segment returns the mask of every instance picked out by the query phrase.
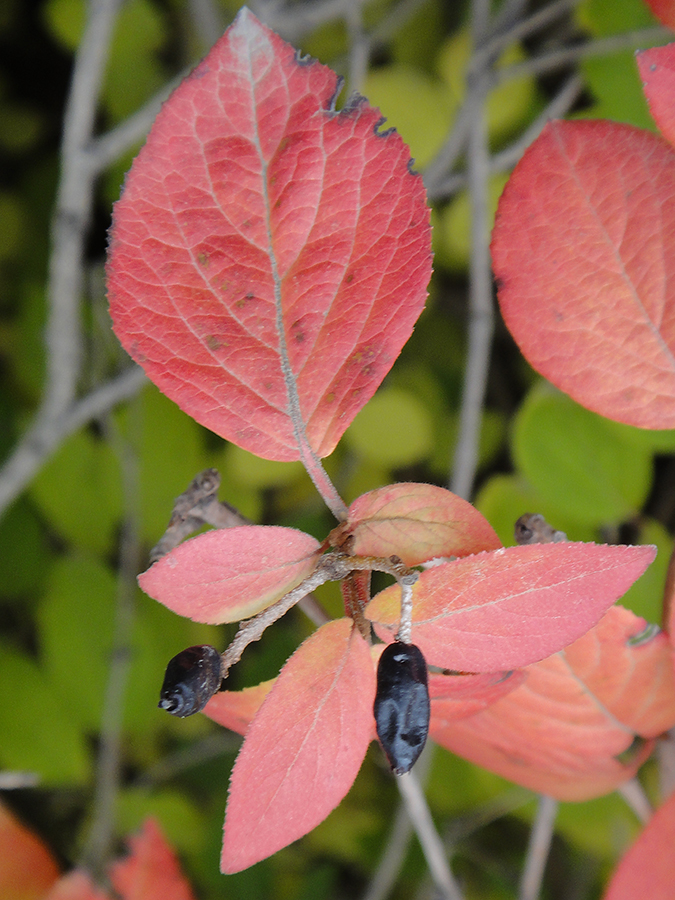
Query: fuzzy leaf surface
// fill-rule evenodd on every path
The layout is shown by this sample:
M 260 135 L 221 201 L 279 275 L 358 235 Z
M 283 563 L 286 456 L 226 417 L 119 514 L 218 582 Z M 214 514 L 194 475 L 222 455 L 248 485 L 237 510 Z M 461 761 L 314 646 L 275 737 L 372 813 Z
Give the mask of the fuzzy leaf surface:
M 643 89 L 648 102 L 651 115 L 662 133 L 671 143 L 675 145 L 675 111 L 672 100 L 675 89 L 675 44 L 671 44 L 642 51 L 636 55 L 638 68 L 643 82 Z M 671 4 L 671 16 L 675 25 L 675 4 Z
M 238 526 L 233 528 L 212 530 L 184 542 L 156 562 L 137 578 L 143 591 L 178 614 L 202 623 L 215 624 L 238 621 L 251 616 L 269 606 L 307 577 L 316 567 L 320 545 L 314 538 L 298 530 L 276 526 Z
M 649 897 L 649 900 L 671 900 L 675 883 L 675 855 L 672 850 L 675 845 L 675 794 L 672 794 L 654 814 L 638 838 L 621 860 L 604 895 L 602 900 L 632 900 L 639 897 Z
M 215 694 L 209 701 L 203 711 L 204 714 L 218 724 L 241 735 L 245 734 L 250 724 L 272 687 L 275 680 L 274 679 L 237 691 L 222 691 Z
M 375 391 L 397 357 L 423 307 L 431 269 L 429 212 L 421 177 L 409 171 L 410 151 L 396 132 L 378 132 L 382 114 L 360 98 L 337 112 L 334 106 L 339 87 L 335 72 L 313 60 L 303 58 L 244 8 L 205 59 L 167 100 L 127 178 L 123 197 L 115 207 L 108 264 L 108 288 L 114 328 L 122 344 L 158 386 L 201 424 L 253 453 L 269 459 L 294 460 L 329 454 L 350 422 Z
M 648 738 L 671 726 L 675 718 L 673 681 L 668 644 L 661 633 L 640 640 L 646 621 L 621 607 L 611 608 L 597 626 L 568 648 L 524 669 L 526 682 L 478 714 L 458 721 L 443 718 L 442 705 L 435 711 L 430 732 L 434 739 L 451 751 L 528 788 L 565 800 L 582 800 L 603 795 L 633 776 L 652 748 L 649 743 L 632 746 L 636 736 Z M 631 748 L 629 760 L 617 758 Z
M 351 552 L 356 555 L 387 557 L 397 554 L 407 566 L 414 566 L 436 557 L 451 556 L 463 556 L 500 547 L 501 542 L 487 520 L 469 503 L 447 490 L 430 484 L 401 483 L 363 493 L 349 508 L 349 519 L 339 530 L 342 537 L 352 536 L 354 541 Z
M 585 407 L 620 422 L 660 430 L 675 427 L 675 149 L 660 137 L 632 126 L 600 121 L 550 122 L 520 160 L 501 198 L 491 246 L 502 316 L 524 355 L 534 368 Z
M 568 542 L 511 547 L 459 559 L 423 571 L 413 589 L 412 641 L 420 647 L 429 664 L 460 671 L 490 672 L 527 665 L 556 652 L 588 631 L 644 571 L 655 557 L 655 548 L 647 546 L 602 545 Z M 366 616 L 380 625 L 378 631 L 385 640 L 390 640 L 398 627 L 400 608 L 400 591 L 395 584 L 374 597 L 366 609 Z
M 342 800 L 355 779 L 372 736 L 375 689 L 375 673 L 369 648 L 349 619 L 343 618 L 326 623 L 302 644 L 286 664 L 251 725 L 233 770 L 225 822 L 221 869 L 225 874 L 239 871 L 270 855 L 306 834 L 322 821 Z

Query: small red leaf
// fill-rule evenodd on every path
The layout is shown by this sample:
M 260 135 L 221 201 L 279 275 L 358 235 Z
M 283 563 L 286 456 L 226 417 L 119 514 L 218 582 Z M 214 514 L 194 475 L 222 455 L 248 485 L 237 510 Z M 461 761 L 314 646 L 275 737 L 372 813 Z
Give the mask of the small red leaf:
M 675 854 L 672 850 L 675 846 L 675 793 L 656 811 L 637 840 L 623 857 L 616 870 L 604 895 L 602 900 L 636 900 L 636 898 L 648 898 L 648 900 L 672 900 L 675 886 Z
M 40 900 L 111 900 L 109 895 L 95 886 L 89 874 L 81 870 L 76 869 L 69 872 L 60 878 L 46 894 L 40 894 Z M 31 900 L 30 895 L 21 894 L 19 900 Z M 4 900 L 13 900 L 12 895 L 3 895 Z
M 344 618 L 327 623 L 306 640 L 286 664 L 251 725 L 233 770 L 226 816 L 221 868 L 226 874 L 239 871 L 276 852 L 309 832 L 335 808 L 350 788 L 359 770 L 372 735 L 375 673 L 369 648 L 349 619 Z
M 645 0 L 655 17 L 664 25 L 672 30 L 675 30 L 675 3 L 671 0 Z
M 314 538 L 298 530 L 275 526 L 243 526 L 210 531 L 186 541 L 160 559 L 138 578 L 140 586 L 146 593 L 178 614 L 203 623 L 215 624 L 238 621 L 251 616 L 270 605 L 305 579 L 316 567 L 320 545 Z
M 655 556 L 656 548 L 647 546 L 611 546 L 569 542 L 511 547 L 460 559 L 425 570 L 413 588 L 412 641 L 420 647 L 429 664 L 460 671 L 491 672 L 522 666 L 543 658 L 567 645 L 586 632 L 646 569 Z M 400 589 L 395 585 L 379 593 L 366 608 L 368 618 L 383 625 L 391 634 L 397 629 L 400 611 Z
M 350 505 L 348 522 L 339 527 L 342 537 L 353 535 L 354 542 L 351 551 L 356 555 L 386 557 L 397 555 L 410 567 L 437 557 L 452 556 L 463 556 L 500 547 L 501 542 L 487 520 L 470 504 L 448 490 L 430 484 L 400 483 L 365 493 Z
M 0 896 L 5 900 L 40 900 L 59 877 L 59 866 L 47 847 L 40 838 L 16 818 L 14 814 L 0 801 Z
M 651 114 L 663 135 L 669 140 L 671 144 L 675 144 L 675 109 L 672 102 L 675 91 L 675 43 L 666 46 L 656 47 L 637 53 L 637 64 L 643 83 L 643 87 L 649 106 Z M 672 9 L 674 22 L 675 20 L 675 4 Z
M 518 164 L 502 196 L 493 235 L 492 250 L 502 316 L 527 360 L 544 376 L 590 410 L 625 423 L 655 429 L 675 428 L 675 150 L 659 136 L 630 126 L 602 121 L 550 122 Z
M 484 709 L 522 684 L 526 677 L 524 670 L 516 670 L 506 673 L 492 673 L 477 675 L 451 675 L 429 674 L 429 691 L 431 699 L 431 717 L 444 721 L 450 721 L 470 716 Z
M 262 457 L 280 460 L 302 459 L 309 449 L 322 457 L 330 453 L 351 421 L 375 391 L 397 357 L 423 307 L 431 269 L 429 212 L 421 177 L 409 171 L 410 151 L 395 131 L 377 132 L 382 115 L 360 98 L 338 112 L 333 108 L 339 88 L 336 74 L 316 61 L 303 58 L 244 8 L 206 58 L 167 100 L 126 180 L 123 197 L 115 206 L 108 264 L 108 289 L 115 333 L 156 384 L 201 424 Z
M 439 743 L 454 752 L 521 785 L 563 800 L 583 800 L 602 795 L 632 777 L 650 752 L 651 744 L 645 744 L 626 762 L 616 758 L 630 748 L 636 735 L 649 737 L 672 725 L 675 720 L 673 676 L 669 669 L 669 649 L 661 634 L 643 642 L 631 643 L 646 622 L 621 607 L 613 607 L 592 631 L 564 650 L 525 669 L 526 682 L 478 714 L 458 721 L 445 713 L 444 702 L 434 704 L 430 734 Z
M 128 857 L 114 864 L 111 868 L 110 880 L 115 890 L 122 900 L 195 900 L 189 884 L 180 869 L 176 856 L 157 825 L 151 818 L 144 823 L 142 833 L 129 839 L 130 853 Z
M 274 684 L 275 678 L 261 683 L 253 687 L 246 688 L 239 691 L 223 691 L 214 695 L 202 712 L 215 722 L 230 730 L 242 735 L 246 734 L 251 722 Z

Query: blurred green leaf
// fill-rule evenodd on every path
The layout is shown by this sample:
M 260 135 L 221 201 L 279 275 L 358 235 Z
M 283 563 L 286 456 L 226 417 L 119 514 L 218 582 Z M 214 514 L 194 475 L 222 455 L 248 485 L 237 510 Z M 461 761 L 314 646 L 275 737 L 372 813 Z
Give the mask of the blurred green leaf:
M 362 457 L 374 463 L 393 468 L 411 465 L 429 456 L 433 448 L 433 421 L 428 409 L 422 400 L 411 392 L 398 388 L 384 387 L 371 400 L 358 414 L 344 436 L 345 443 Z
M 0 518 L 0 591 L 1 597 L 14 599 L 23 597 L 30 592 L 34 594 L 38 591 L 48 574 L 51 557 L 42 525 L 39 521 L 32 506 L 25 498 L 21 498 Z
M 204 839 L 204 821 L 195 805 L 185 795 L 174 789 L 168 788 L 153 790 L 132 787 L 123 789 L 118 796 L 117 809 L 117 823 L 120 836 L 138 832 L 147 816 L 156 818 L 159 822 L 163 833 L 172 847 L 181 852 L 194 852 L 200 848 Z
M 673 546 L 673 539 L 665 528 L 658 522 L 652 519 L 642 519 L 637 542 L 641 544 L 655 544 L 658 549 L 657 557 L 644 573 L 620 599 L 619 603 L 650 622 L 657 624 L 662 623 L 663 601 L 667 569 Z
M 543 499 L 571 517 L 592 525 L 615 525 L 635 515 L 646 499 L 651 485 L 652 461 L 649 451 L 636 445 L 620 426 L 585 409 L 566 396 L 541 383 L 530 392 L 516 416 L 513 437 L 513 455 L 518 468 Z
M 456 105 L 448 88 L 440 79 L 435 79 L 412 67 L 397 64 L 383 67 L 370 71 L 362 88 L 371 105 L 379 108 L 386 121 L 382 128 L 395 128 L 410 148 L 416 170 L 422 169 L 432 160 L 444 141 L 454 116 Z
M 0 765 L 10 769 L 36 773 L 44 785 L 74 785 L 84 783 L 90 776 L 90 766 L 86 743 L 80 730 L 68 715 L 63 696 L 49 685 L 34 661 L 25 654 L 0 643 L 0 682 L 3 686 L 0 696 Z
M 64 539 L 76 547 L 96 553 L 104 553 L 110 549 L 121 518 L 123 505 L 119 462 L 108 442 L 96 437 L 89 429 L 83 429 L 69 436 L 38 474 L 30 487 L 31 496 L 53 529 Z

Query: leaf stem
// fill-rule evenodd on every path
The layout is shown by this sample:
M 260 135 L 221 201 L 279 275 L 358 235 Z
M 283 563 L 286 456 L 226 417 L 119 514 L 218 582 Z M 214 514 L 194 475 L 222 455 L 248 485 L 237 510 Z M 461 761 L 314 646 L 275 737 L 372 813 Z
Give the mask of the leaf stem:
M 539 896 L 554 830 L 554 826 L 558 808 L 558 801 L 542 794 L 539 798 L 536 816 L 531 830 L 527 853 L 519 888 L 518 900 L 536 900 Z
M 445 848 L 437 832 L 421 787 L 414 772 L 410 772 L 396 777 L 397 785 L 405 803 L 407 811 L 421 846 L 434 883 L 445 900 L 462 900 L 462 894 L 449 866 Z

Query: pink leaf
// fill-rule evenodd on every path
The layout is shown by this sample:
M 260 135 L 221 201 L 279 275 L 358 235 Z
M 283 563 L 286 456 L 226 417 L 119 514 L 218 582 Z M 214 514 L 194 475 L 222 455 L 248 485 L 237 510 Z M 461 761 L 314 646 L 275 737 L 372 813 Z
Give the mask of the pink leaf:
M 75 869 L 62 876 L 47 893 L 40 895 L 41 900 L 111 900 L 109 895 L 95 886 L 89 874 L 82 870 Z M 30 895 L 21 895 L 21 900 L 31 900 Z M 8 900 L 12 900 L 11 895 L 2 895 Z
M 242 526 L 210 531 L 184 542 L 154 564 L 138 578 L 141 588 L 148 594 L 178 614 L 200 622 L 214 624 L 237 621 L 251 616 L 270 605 L 300 583 L 315 569 L 321 545 L 312 537 L 294 529 L 275 526 Z
M 421 177 L 411 173 L 409 150 L 396 132 L 378 132 L 381 114 L 359 98 L 337 113 L 334 106 L 339 87 L 334 71 L 301 56 L 243 8 L 232 26 L 164 106 L 126 180 L 124 195 L 115 208 L 108 265 L 110 307 L 117 336 L 154 382 L 195 419 L 222 436 L 267 459 L 289 460 L 330 453 L 350 422 L 375 391 L 399 353 L 423 307 L 431 268 L 429 212 Z
M 675 793 L 657 810 L 637 840 L 624 856 L 612 878 L 603 900 L 636 900 L 636 898 L 648 898 L 648 900 L 672 900 L 675 882 L 675 854 L 673 850 L 675 843 Z
M 502 316 L 527 360 L 544 376 L 589 409 L 622 422 L 648 428 L 675 428 L 675 150 L 659 136 L 632 127 L 604 121 L 550 122 L 519 162 L 502 196 L 491 244 Z
M 485 518 L 471 504 L 447 490 L 430 484 L 400 483 L 365 493 L 350 505 L 348 521 L 333 532 L 341 540 L 353 536 L 352 553 L 356 555 L 386 557 L 397 555 L 410 567 L 437 557 L 466 555 L 500 547 L 501 542 Z
M 646 622 L 622 607 L 613 607 L 594 629 L 564 650 L 525 669 L 526 681 L 512 692 L 474 716 L 457 721 L 443 716 L 443 703 L 434 706 L 430 732 L 435 740 L 450 750 L 521 785 L 563 800 L 582 800 L 602 795 L 632 777 L 650 752 L 651 744 L 640 745 L 627 761 L 617 758 L 632 747 L 636 734 L 648 738 L 675 723 L 673 676 L 669 668 L 669 650 L 662 634 L 635 643 Z
M 585 633 L 646 569 L 655 556 L 656 548 L 647 546 L 609 546 L 569 542 L 511 547 L 459 559 L 424 571 L 413 588 L 412 641 L 418 645 L 430 664 L 459 671 L 490 672 L 526 665 L 559 650 Z M 400 610 L 400 591 L 396 585 L 384 590 L 371 601 L 366 610 L 368 618 L 386 628 L 389 633 L 381 632 L 387 640 L 397 628 Z
M 113 887 L 122 900 L 195 900 L 189 884 L 181 871 L 175 855 L 157 825 L 151 818 L 144 823 L 142 833 L 129 839 L 130 853 L 127 858 L 112 865 L 110 877 Z
M 239 691 L 223 691 L 215 694 L 209 701 L 203 711 L 209 718 L 226 728 L 242 735 L 246 734 L 251 722 L 276 680 L 272 679 L 261 683 L 253 687 L 245 688 Z
M 375 674 L 368 646 L 348 618 L 328 622 L 306 640 L 286 664 L 251 725 L 233 770 L 225 824 L 221 869 L 228 873 L 239 871 L 270 855 L 306 834 L 322 821 L 340 802 L 351 786 L 359 770 L 372 735 Z
M 524 670 L 517 670 L 506 673 L 491 673 L 479 675 L 451 675 L 429 674 L 429 690 L 431 701 L 431 717 L 445 721 L 459 719 L 472 715 L 484 709 L 522 684 L 526 677 Z
M 655 17 L 659 19 L 661 23 L 672 30 L 675 30 L 675 2 L 672 0 L 645 0 Z

